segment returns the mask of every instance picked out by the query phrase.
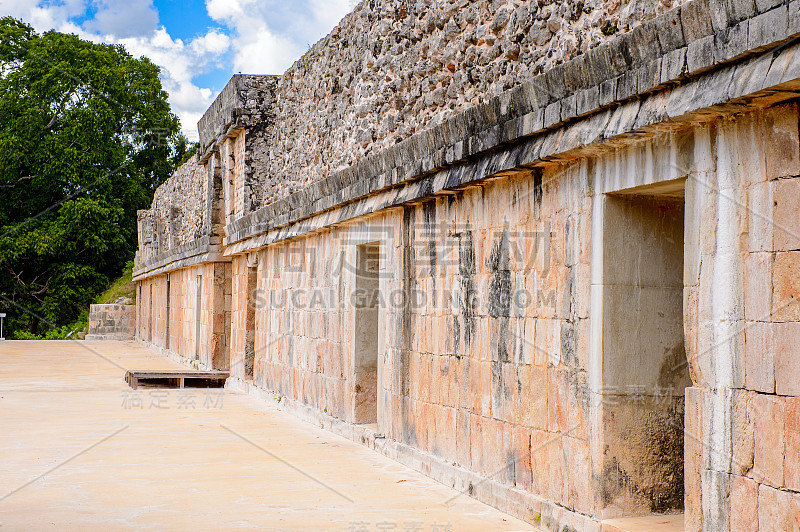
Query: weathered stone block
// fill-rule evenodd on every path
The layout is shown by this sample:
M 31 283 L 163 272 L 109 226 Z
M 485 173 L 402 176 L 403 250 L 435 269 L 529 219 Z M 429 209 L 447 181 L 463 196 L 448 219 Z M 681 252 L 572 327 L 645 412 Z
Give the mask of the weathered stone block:
M 727 473 L 713 470 L 703 470 L 702 476 L 703 530 L 729 530 L 730 510 L 730 503 L 731 475 Z
M 788 21 L 787 36 L 791 37 L 800 33 L 800 0 L 793 0 L 788 3 Z
M 785 3 L 784 0 L 755 0 L 756 7 L 757 13 L 763 13 L 781 5 L 781 4 Z
M 546 107 L 544 117 L 543 127 L 547 128 L 557 124 L 561 121 L 561 101 L 557 101 L 550 104 Z
M 569 430 L 568 423 L 568 390 L 566 372 L 553 368 L 548 368 L 548 375 L 547 401 L 548 409 L 548 429 L 552 432 L 565 432 Z
M 733 26 L 717 32 L 714 37 L 714 62 L 720 62 L 726 61 L 742 54 L 747 51 L 748 22 L 748 19 Z
M 659 28 L 655 20 L 646 22 L 634 28 L 630 33 L 620 37 L 629 37 L 631 50 L 633 59 L 633 65 L 637 66 L 641 66 L 657 58 L 662 53 L 659 46 L 660 39 L 657 33 Z
M 774 107 L 765 114 L 765 134 L 769 141 L 765 143 L 766 167 L 766 179 L 772 179 L 796 176 L 800 175 L 800 136 L 798 132 L 798 106 L 793 104 Z
M 757 514 L 758 516 L 758 497 L 759 485 L 751 479 L 741 476 L 736 475 L 732 477 L 731 498 L 731 507 L 730 532 L 759 532 Z
M 775 389 L 773 324 L 761 322 L 752 322 L 747 325 L 745 332 L 745 387 L 750 390 L 754 390 L 765 393 L 774 393 Z
M 584 55 L 581 55 L 563 65 L 563 76 L 564 86 L 566 94 L 575 93 L 583 88 L 583 71 L 585 59 Z
M 708 4 L 709 8 L 707 13 L 714 32 L 718 32 L 724 30 L 731 24 L 733 17 L 732 13 L 729 12 L 730 8 L 729 4 L 731 0 L 708 0 Z
M 766 485 L 759 486 L 758 505 L 758 530 L 763 531 L 790 532 L 793 530 L 792 507 L 792 494 Z
M 629 34 L 624 34 L 614 39 L 609 43 L 611 59 L 611 65 L 615 74 L 620 75 L 634 67 L 635 56 L 632 50 L 633 44 Z
M 730 99 L 746 96 L 759 91 L 762 87 L 772 61 L 772 57 L 768 55 L 763 55 L 741 64 L 737 65 L 735 75 L 727 92 Z M 753 152 L 757 151 L 760 147 L 760 143 L 753 143 L 751 138 L 751 142 L 748 151 L 753 150 Z M 748 176 L 749 180 L 756 181 L 763 176 L 763 170 L 756 175 Z M 750 157 L 755 162 L 760 162 L 760 158 L 756 157 Z
M 701 478 L 703 447 L 701 438 L 702 432 L 702 389 L 694 387 L 686 389 L 685 399 L 684 446 L 684 496 L 685 530 L 695 532 L 702 530 L 702 521 Z
M 568 501 L 569 507 L 580 513 L 588 514 L 591 509 L 591 476 L 590 469 L 589 448 L 587 442 L 576 438 L 568 437 L 562 438 L 569 458 L 569 463 L 571 464 L 568 476 Z
M 748 28 L 747 45 L 750 50 L 755 50 L 763 46 L 767 46 L 780 41 L 786 38 L 788 26 L 788 11 L 785 5 L 761 14 L 750 20 Z
M 712 21 L 712 15 L 710 11 L 708 0 L 696 0 L 687 3 L 681 6 L 680 13 L 682 28 L 686 43 L 688 44 L 713 34 Z
M 733 397 L 733 413 L 732 417 L 733 423 L 731 440 L 732 444 L 732 471 L 734 475 L 747 475 L 753 467 L 755 442 L 754 435 L 755 424 L 754 415 L 753 393 L 746 391 L 735 391 Z
M 550 102 L 559 100 L 566 96 L 566 90 L 564 77 L 565 69 L 564 65 L 560 65 L 549 70 L 545 75 L 546 85 L 549 98 Z
M 773 324 L 775 348 L 775 371 L 776 393 L 782 395 L 800 395 L 800 358 L 800 322 L 790 322 Z
M 561 121 L 566 121 L 571 119 L 576 116 L 576 94 L 570 94 L 561 100 L 561 107 L 560 111 L 561 115 Z
M 638 94 L 645 93 L 655 88 L 660 84 L 661 76 L 661 66 L 662 62 L 660 58 L 655 60 L 651 60 L 636 71 L 636 85 Z
M 758 252 L 745 255 L 744 276 L 744 287 L 745 319 L 752 321 L 767 321 L 770 317 L 773 265 L 773 254 L 766 252 Z
M 617 89 L 616 88 L 618 78 L 604 80 L 600 85 L 599 90 L 599 106 L 605 106 L 615 101 Z M 800 2 L 800 0 L 796 1 Z
M 595 111 L 599 105 L 599 87 L 593 87 L 588 89 L 583 90 L 577 94 L 576 101 L 576 114 L 581 115 Z
M 785 401 L 785 450 L 784 463 L 785 487 L 792 490 L 800 492 L 800 397 L 788 397 Z
M 687 48 L 687 74 L 696 74 L 711 67 L 715 63 L 714 54 L 714 36 L 710 35 L 700 39 L 690 42 Z
M 615 99 L 618 100 L 624 100 L 638 94 L 638 87 L 639 69 L 634 70 L 629 70 L 625 72 L 617 78 L 616 92 Z
M 655 31 L 659 44 L 661 54 L 665 54 L 684 46 L 686 42 L 681 21 L 681 17 L 680 8 L 675 8 L 654 19 Z
M 583 67 L 585 81 L 588 86 L 594 86 L 599 84 L 612 77 L 610 47 L 606 45 L 602 45 L 593 48 L 586 52 Z
M 679 79 L 686 74 L 687 68 L 686 58 L 687 52 L 687 48 L 679 48 L 668 53 L 663 56 L 660 71 L 660 83 L 665 83 Z
M 800 251 L 776 252 L 773 268 L 772 315 L 772 320 L 776 322 L 795 322 L 800 321 Z
M 774 223 L 774 249 L 779 251 L 796 250 L 800 249 L 800 230 L 797 225 L 800 220 L 800 213 L 797 208 L 800 203 L 800 177 L 790 179 L 782 179 L 775 182 L 773 186 L 774 210 L 771 215 Z M 772 175 L 789 172 L 796 170 L 793 163 L 783 170 L 778 170 L 775 165 L 771 166 Z M 785 145 L 784 149 L 792 149 L 791 145 Z M 794 152 L 799 151 L 795 145 Z
M 755 420 L 755 442 L 753 478 L 760 482 L 782 488 L 784 479 L 783 467 L 784 455 L 784 431 L 785 415 L 783 401 L 773 396 L 758 394 L 754 397 L 753 412 Z
M 772 251 L 774 228 L 773 214 L 774 206 L 773 197 L 774 183 L 762 182 L 752 185 L 748 190 L 748 234 L 750 251 Z
M 784 48 L 778 48 L 763 85 L 766 88 L 781 85 L 789 89 L 797 89 L 797 79 L 800 78 L 800 63 L 797 59 L 800 55 L 800 51 L 795 47 L 786 47 Z

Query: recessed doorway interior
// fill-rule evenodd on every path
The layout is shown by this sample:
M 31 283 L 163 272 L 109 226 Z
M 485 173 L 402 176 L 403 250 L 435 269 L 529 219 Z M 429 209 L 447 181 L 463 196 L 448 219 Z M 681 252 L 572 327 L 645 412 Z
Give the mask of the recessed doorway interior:
M 353 367 L 354 367 L 354 422 L 360 424 L 370 424 L 377 423 L 378 363 L 379 337 L 379 292 L 380 246 L 378 242 L 356 246 L 356 267 L 354 301 L 355 323 Z
M 247 300 L 245 323 L 244 364 L 244 379 L 252 382 L 254 374 L 255 354 L 256 316 L 257 266 L 249 266 L 247 269 L 247 278 L 246 282 Z
M 685 388 L 691 385 L 686 360 L 683 323 L 684 179 L 607 194 L 603 203 L 602 388 L 603 463 L 599 493 L 604 517 L 641 516 L 682 512 L 684 491 L 683 468 L 684 437 L 683 430 Z
M 199 360 L 200 356 L 200 344 L 201 322 L 202 288 L 202 275 L 196 275 L 195 292 L 195 328 L 194 341 L 195 345 L 194 356 L 195 360 Z

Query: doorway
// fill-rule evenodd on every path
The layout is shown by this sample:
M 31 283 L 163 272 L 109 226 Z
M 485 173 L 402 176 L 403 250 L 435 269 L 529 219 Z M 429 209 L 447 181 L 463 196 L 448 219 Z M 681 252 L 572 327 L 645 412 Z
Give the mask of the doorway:
M 255 337 L 257 281 L 257 267 L 247 267 L 247 278 L 246 282 L 247 300 L 245 323 L 244 364 L 244 374 L 245 380 L 252 381 L 254 376 L 255 350 Z
M 148 307 L 149 305 L 148 314 L 148 340 L 151 344 L 153 341 L 153 321 L 154 319 L 153 314 L 154 310 L 153 299 L 153 286 L 152 281 L 149 286 Z
M 170 312 L 170 276 L 171 275 L 167 274 L 166 279 L 166 310 L 165 333 L 165 349 L 169 350 L 170 346 L 170 323 L 171 319 Z
M 605 517 L 637 516 L 679 512 L 683 510 L 684 397 L 686 387 L 691 385 L 686 360 L 683 323 L 684 203 L 684 179 L 608 194 L 603 203 L 602 389 L 603 463 L 599 493 Z
M 199 360 L 200 356 L 200 345 L 201 323 L 202 288 L 202 275 L 196 275 L 195 304 L 195 330 L 194 337 L 195 343 L 194 356 L 195 360 Z
M 379 290 L 380 246 L 378 242 L 356 246 L 356 267 L 354 301 L 355 322 L 354 347 L 354 423 L 361 424 L 377 423 L 377 400 L 379 329 Z

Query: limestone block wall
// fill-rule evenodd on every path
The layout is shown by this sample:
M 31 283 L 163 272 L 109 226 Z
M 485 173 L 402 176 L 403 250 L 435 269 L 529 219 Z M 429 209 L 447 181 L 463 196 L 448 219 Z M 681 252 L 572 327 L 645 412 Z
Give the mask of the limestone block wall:
M 136 318 L 136 305 L 108 304 L 92 304 L 90 308 L 88 333 L 86 337 L 87 340 L 130 340 L 134 338 Z
M 205 366 L 217 369 L 228 369 L 230 364 L 231 280 L 230 263 L 206 263 L 197 266 L 175 270 L 167 274 L 150 277 L 139 282 L 139 298 L 136 338 L 160 348 L 170 350 L 190 360 L 196 360 Z
M 634 29 L 625 44 L 601 49 L 609 63 L 593 74 L 589 59 L 548 71 L 547 81 L 570 75 L 575 90 L 597 74 L 604 81 L 579 104 L 564 91 L 539 108 L 539 126 L 523 127 L 533 113 L 506 122 L 514 105 L 541 89 L 533 85 L 460 118 L 480 117 L 481 135 L 451 146 L 443 129 L 413 138 L 361 165 L 349 177 L 332 171 L 422 129 L 500 89 L 519 65 L 547 67 L 570 36 L 593 35 L 594 16 L 655 5 L 648 2 L 591 6 L 575 12 L 589 30 L 575 33 L 552 16 L 573 4 L 450 2 L 408 4 L 365 2 L 278 81 L 269 105 L 282 130 L 259 129 L 263 158 L 248 159 L 252 128 L 224 118 L 213 123 L 214 138 L 204 145 L 210 193 L 208 254 L 162 258 L 140 281 L 138 336 L 204 362 L 248 381 L 252 360 L 254 385 L 346 424 L 373 424 L 385 447 L 420 469 L 459 466 L 452 475 L 485 500 L 520 513 L 538 512 L 546 530 L 597 529 L 604 518 L 685 510 L 687 530 L 792 530 L 800 505 L 796 483 L 798 338 L 797 209 L 800 152 L 797 104 L 763 107 L 794 96 L 775 87 L 797 77 L 794 45 L 709 71 L 715 64 L 796 34 L 800 3 L 691 1 L 651 26 Z M 544 19 L 553 36 L 523 62 L 506 54 L 506 40 L 522 54 L 532 49 L 507 30 L 526 13 L 533 29 Z M 271 201 L 326 175 L 332 177 L 249 217 L 233 218 L 253 205 Z M 364 268 L 377 249 L 378 312 L 374 314 Z M 593 110 L 589 96 L 610 86 L 605 103 L 623 102 L 586 119 L 578 116 Z M 466 58 L 470 48 L 500 52 L 484 63 Z M 247 177 L 253 168 L 263 169 L 266 182 Z
M 244 305 L 250 300 L 255 308 L 254 384 L 351 423 L 360 423 L 358 365 L 358 252 L 365 246 L 379 246 L 380 317 L 377 323 L 376 431 L 391 439 L 552 503 L 560 514 L 597 519 L 685 509 L 687 530 L 753 530 L 755 514 L 762 530 L 789 530 L 800 498 L 794 478 L 800 425 L 797 419 L 798 283 L 797 199 L 800 192 L 800 149 L 796 103 L 724 118 L 712 118 L 567 162 L 517 172 L 476 186 L 366 216 L 238 257 L 234 267 L 234 361 L 249 329 Z M 626 215 L 610 222 L 621 204 Z M 244 287 L 257 286 L 251 301 Z M 257 262 L 256 281 L 247 278 Z
M 791 530 L 798 525 L 800 444 L 799 376 L 800 368 L 800 239 L 798 235 L 800 184 L 800 150 L 797 105 L 791 104 L 720 121 L 697 138 L 694 149 L 699 164 L 696 177 L 687 183 L 687 220 L 693 228 L 687 232 L 687 243 L 695 242 L 697 253 L 687 257 L 685 275 L 686 342 L 694 386 L 686 391 L 686 437 L 687 530 Z
M 252 201 L 249 191 L 245 186 L 246 180 L 246 139 L 248 135 L 246 129 L 241 129 L 236 136 L 230 137 L 221 142 L 220 152 L 223 168 L 223 176 L 225 220 L 225 224 L 251 209 Z
M 355 292 L 359 246 L 378 242 L 381 314 L 378 323 L 377 430 L 388 437 L 584 514 L 594 513 L 589 443 L 587 370 L 591 232 L 591 188 L 585 167 L 556 168 L 546 174 L 530 172 L 351 223 L 298 240 L 271 246 L 258 252 L 255 360 L 255 384 L 344 420 L 357 423 L 357 373 Z
M 262 301 L 257 290 L 257 266 L 246 256 L 238 256 L 233 258 L 231 266 L 232 280 L 231 288 L 232 292 L 231 319 L 231 360 L 230 365 L 231 375 L 246 380 L 252 380 L 253 376 L 255 333 L 255 312 L 257 303 Z

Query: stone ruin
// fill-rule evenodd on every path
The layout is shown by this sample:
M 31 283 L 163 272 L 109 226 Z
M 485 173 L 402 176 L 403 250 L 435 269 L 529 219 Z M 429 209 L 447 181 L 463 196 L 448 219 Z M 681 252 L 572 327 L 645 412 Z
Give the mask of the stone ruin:
M 199 153 L 158 189 L 151 209 L 140 212 L 135 337 L 199 368 L 230 370 L 228 386 L 250 392 L 549 531 L 613 530 L 610 519 L 682 513 L 686 531 L 797 530 L 800 525 L 800 384 L 800 0 L 742 0 L 535 2 L 524 0 L 365 1 L 281 76 L 235 75 L 199 122 Z

